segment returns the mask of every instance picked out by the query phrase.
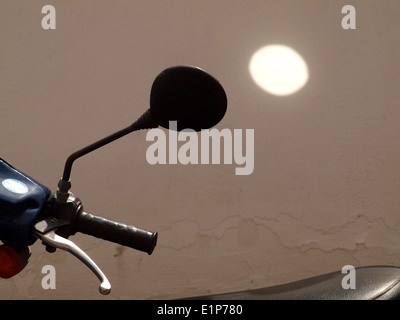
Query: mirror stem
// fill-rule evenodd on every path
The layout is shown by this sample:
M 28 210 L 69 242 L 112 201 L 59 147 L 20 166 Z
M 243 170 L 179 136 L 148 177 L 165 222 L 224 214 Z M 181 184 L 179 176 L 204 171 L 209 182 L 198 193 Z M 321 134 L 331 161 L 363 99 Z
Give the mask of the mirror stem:
M 69 183 L 73 163 L 75 160 L 101 147 L 126 135 L 132 132 L 144 129 L 157 128 L 158 126 L 154 120 L 150 112 L 149 108 L 138 120 L 126 128 L 114 133 L 96 142 L 73 153 L 69 156 L 65 164 L 64 170 L 62 178 L 59 183 L 59 193 L 67 194 L 71 186 L 70 181 Z

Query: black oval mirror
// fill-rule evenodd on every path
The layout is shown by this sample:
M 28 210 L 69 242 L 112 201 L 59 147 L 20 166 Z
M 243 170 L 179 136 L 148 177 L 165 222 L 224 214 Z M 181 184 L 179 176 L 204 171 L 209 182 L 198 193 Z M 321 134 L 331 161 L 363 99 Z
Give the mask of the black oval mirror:
M 188 66 L 176 66 L 167 69 L 160 73 L 154 81 L 151 89 L 150 102 L 150 111 L 152 116 L 159 126 L 169 129 L 169 121 L 177 121 L 177 131 L 190 128 L 196 131 L 213 127 L 220 122 L 226 113 L 227 105 L 227 98 L 224 89 L 216 79 L 200 68 Z

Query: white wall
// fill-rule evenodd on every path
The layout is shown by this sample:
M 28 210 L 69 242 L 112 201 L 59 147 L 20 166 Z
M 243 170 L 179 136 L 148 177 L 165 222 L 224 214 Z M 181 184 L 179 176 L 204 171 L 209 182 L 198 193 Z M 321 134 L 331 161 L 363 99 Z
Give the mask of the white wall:
M 159 232 L 159 243 L 152 256 L 82 235 L 72 237 L 99 265 L 113 285 L 112 294 L 106 298 L 98 294 L 96 277 L 82 264 L 67 252 L 47 253 L 38 241 L 34 246 L 30 266 L 15 278 L 0 281 L 0 299 L 167 299 L 268 286 L 338 270 L 348 264 L 357 266 L 398 264 L 400 240 L 399 101 L 399 24 L 400 4 L 398 0 L 372 1 L 350 1 L 357 9 L 357 29 L 345 31 L 341 28 L 342 9 L 349 1 L 310 0 L 242 1 L 215 0 L 79 1 L 3 1 L 0 7 L 0 156 L 54 190 L 61 175 L 66 157 L 74 151 L 133 122 L 148 106 L 152 80 L 166 67 L 181 64 L 197 65 L 212 73 L 225 87 L 229 100 L 228 113 L 218 128 L 255 129 L 255 170 L 251 176 L 235 176 L 234 165 L 150 166 L 146 160 L 146 132 L 135 133 L 77 161 L 72 172 L 73 192 L 83 200 L 86 211 Z M 303 90 L 289 97 L 276 97 L 263 92 L 253 83 L 248 72 L 249 59 L 257 48 L 274 43 L 286 44 L 297 50 L 309 64 L 310 80 Z M 43 290 L 41 268 L 49 264 L 56 266 L 57 290 Z M 54 5 L 57 13 L 56 30 L 43 30 L 41 8 L 46 4 Z

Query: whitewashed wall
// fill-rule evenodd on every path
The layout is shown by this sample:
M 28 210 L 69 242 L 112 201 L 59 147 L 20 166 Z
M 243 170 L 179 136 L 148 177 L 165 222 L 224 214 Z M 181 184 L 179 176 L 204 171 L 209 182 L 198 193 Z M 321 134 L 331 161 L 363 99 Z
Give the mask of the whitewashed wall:
M 251 176 L 235 176 L 235 165 L 176 165 L 150 166 L 146 160 L 146 132 L 135 133 L 77 161 L 72 172 L 73 192 L 82 199 L 86 210 L 109 218 L 159 232 L 159 243 L 152 256 L 82 235 L 72 237 L 100 266 L 113 285 L 112 294 L 106 298 L 98 294 L 96 277 L 82 264 L 67 252 L 46 253 L 38 241 L 34 246 L 30 266 L 14 279 L 0 280 L 0 299 L 167 299 L 269 286 L 338 270 L 345 265 L 398 265 L 400 254 L 400 147 L 399 142 L 400 122 L 399 0 L 351 0 L 357 11 L 357 30 L 343 30 L 341 8 L 350 1 L 309 0 L 243 1 L 222 0 L 62 1 L 2 1 L 0 10 L 0 156 L 54 190 L 61 175 L 65 159 L 71 152 L 130 124 L 148 108 L 152 80 L 166 67 L 181 64 L 197 65 L 212 73 L 225 87 L 229 100 L 228 113 L 218 128 L 255 129 L 255 170 Z M 248 66 L 251 55 L 262 46 L 276 43 L 285 44 L 297 50 L 309 65 L 310 79 L 304 89 L 291 96 L 276 97 L 260 90 L 249 77 Z M 43 30 L 41 8 L 50 3 L 56 8 L 56 30 Z M 56 290 L 42 289 L 42 267 L 50 264 L 56 267 Z

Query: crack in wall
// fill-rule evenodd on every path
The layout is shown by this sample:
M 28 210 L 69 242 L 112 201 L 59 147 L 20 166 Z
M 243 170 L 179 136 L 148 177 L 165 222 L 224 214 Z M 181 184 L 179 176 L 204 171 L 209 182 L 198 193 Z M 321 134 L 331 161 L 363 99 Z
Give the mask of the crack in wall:
M 369 248 L 384 245 L 386 249 L 390 249 L 395 250 L 400 242 L 400 235 L 398 235 L 398 227 L 388 225 L 383 217 L 373 218 L 369 218 L 363 215 L 359 215 L 347 221 L 330 226 L 326 228 L 318 227 L 286 213 L 281 212 L 277 217 L 266 217 L 256 215 L 250 218 L 237 215 L 228 217 L 222 220 L 215 226 L 207 228 L 203 228 L 195 221 L 188 219 L 182 219 L 171 222 L 169 227 L 160 228 L 160 241 L 158 247 L 177 251 L 191 248 L 196 244 L 196 240 L 199 236 L 208 238 L 215 241 L 221 240 L 230 232 L 238 230 L 247 224 L 253 225 L 255 230 L 257 229 L 261 236 L 267 232 L 273 233 L 282 248 L 298 248 L 303 252 L 309 249 L 318 249 L 324 252 L 328 252 L 336 249 L 351 250 L 355 250 L 358 245 L 362 244 Z M 375 234 L 379 231 L 384 231 L 384 240 L 382 240 L 382 232 Z M 180 239 L 176 242 L 174 239 Z

